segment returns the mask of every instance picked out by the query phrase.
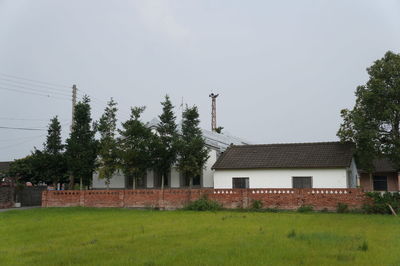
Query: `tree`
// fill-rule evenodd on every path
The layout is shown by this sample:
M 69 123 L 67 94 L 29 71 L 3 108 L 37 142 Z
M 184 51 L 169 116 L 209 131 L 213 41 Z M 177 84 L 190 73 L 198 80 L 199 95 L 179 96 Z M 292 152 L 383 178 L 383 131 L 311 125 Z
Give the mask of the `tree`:
M 110 180 L 112 176 L 116 171 L 118 167 L 118 163 L 117 142 L 115 137 L 116 133 L 116 126 L 117 120 L 116 115 L 117 111 L 116 102 L 111 98 L 106 107 L 104 113 L 100 119 L 97 129 L 100 135 L 99 150 L 99 165 L 98 169 L 100 178 L 104 178 L 106 184 L 108 190 L 109 188 Z
M 176 118 L 173 111 L 174 106 L 172 104 L 168 95 L 165 96 L 165 101 L 161 103 L 163 107 L 163 112 L 159 117 L 160 121 L 156 128 L 157 132 L 156 144 L 154 158 L 154 166 L 155 170 L 161 174 L 161 187 L 163 190 L 166 176 L 171 170 L 171 168 L 176 161 L 178 152 L 177 147 L 178 136 L 177 127 L 175 120 Z
M 192 187 L 193 183 L 193 178 L 197 176 L 201 176 L 204 166 L 209 157 L 207 148 L 203 137 L 202 132 L 199 126 L 200 121 L 197 106 L 187 107 L 186 108 L 183 114 L 182 129 L 182 133 L 180 138 L 178 163 L 178 167 L 179 171 L 183 174 L 185 178 L 189 178 L 189 186 Z
M 72 188 L 74 183 L 74 178 L 78 178 L 80 181 L 80 190 L 84 185 L 88 186 L 91 182 L 93 171 L 95 170 L 95 166 L 97 153 L 97 142 L 95 139 L 95 131 L 93 128 L 91 116 L 90 100 L 88 96 L 84 96 L 83 100 L 77 103 L 75 107 L 75 112 L 71 135 L 67 141 L 66 151 L 68 167 L 70 172 L 73 177 L 71 181 L 70 188 Z
M 389 51 L 382 58 L 374 62 L 372 66 L 366 69 L 369 75 L 369 79 L 366 84 L 358 87 L 356 91 L 356 103 L 352 110 L 345 109 L 341 111 L 343 121 L 337 134 L 342 141 L 350 141 L 356 143 L 356 157 L 359 164 L 362 168 L 370 172 L 374 171 L 372 163 L 373 159 L 383 155 L 390 159 L 399 170 L 400 168 L 400 64 L 400 55 Z
M 44 177 L 46 177 L 45 183 L 52 183 L 54 187 L 60 182 L 66 182 L 66 178 L 67 168 L 65 157 L 63 153 L 64 147 L 62 143 L 61 136 L 61 126 L 58 120 L 57 115 L 52 119 L 51 119 L 46 140 L 44 144 L 44 149 L 42 153 L 36 155 L 42 157 L 42 167 L 45 171 Z
M 120 136 L 118 139 L 119 156 L 120 160 L 120 166 L 126 178 L 133 180 L 133 188 L 136 188 L 136 183 L 139 178 L 144 178 L 148 168 L 153 166 L 152 156 L 154 153 L 152 146 L 154 136 L 150 129 L 139 119 L 145 108 L 145 107 L 135 107 L 131 109 L 131 118 L 122 124 L 122 128 L 119 132 Z

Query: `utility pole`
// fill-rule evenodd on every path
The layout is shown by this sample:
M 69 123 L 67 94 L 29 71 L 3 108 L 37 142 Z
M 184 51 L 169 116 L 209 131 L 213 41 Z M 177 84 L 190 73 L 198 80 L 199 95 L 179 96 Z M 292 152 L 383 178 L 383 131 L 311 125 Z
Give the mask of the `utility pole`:
M 211 93 L 209 96 L 211 99 L 212 97 L 212 114 L 211 125 L 211 129 L 214 133 L 215 132 L 217 127 L 216 116 L 216 98 L 220 95 L 218 94 Z
M 77 88 L 75 84 L 72 87 L 72 118 L 70 130 L 72 134 L 72 131 L 73 133 L 75 121 L 74 120 L 75 113 L 75 109 L 77 98 Z M 74 187 L 74 177 L 72 173 L 70 173 L 70 180 L 69 189 L 73 189 Z M 80 189 L 82 189 L 82 183 L 80 186 Z
M 75 108 L 77 97 L 77 88 L 75 84 L 72 87 L 72 118 L 71 129 L 71 133 L 73 130 L 74 122 Z

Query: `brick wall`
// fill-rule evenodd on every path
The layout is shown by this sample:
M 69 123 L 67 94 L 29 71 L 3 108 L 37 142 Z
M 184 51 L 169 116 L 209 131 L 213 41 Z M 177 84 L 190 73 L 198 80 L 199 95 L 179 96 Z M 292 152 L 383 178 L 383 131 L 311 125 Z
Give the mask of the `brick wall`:
M 14 199 L 14 189 L 9 187 L 0 187 L 0 209 L 3 208 L 9 208 L 13 206 L 14 204 L 13 197 Z
M 330 210 L 335 210 L 338 203 L 343 203 L 348 205 L 352 209 L 361 208 L 367 201 L 365 194 L 361 189 L 190 189 L 137 189 L 135 190 L 107 190 L 67 191 L 44 191 L 42 197 L 42 207 L 65 207 L 74 206 L 97 207 L 114 207 L 147 208 L 176 209 L 184 207 L 189 202 L 198 199 L 203 195 L 207 195 L 209 199 L 217 201 L 222 204 L 224 208 L 249 208 L 254 200 L 260 200 L 263 204 L 263 208 L 277 208 L 287 210 L 293 210 L 303 205 L 312 205 L 317 210 L 327 209 Z

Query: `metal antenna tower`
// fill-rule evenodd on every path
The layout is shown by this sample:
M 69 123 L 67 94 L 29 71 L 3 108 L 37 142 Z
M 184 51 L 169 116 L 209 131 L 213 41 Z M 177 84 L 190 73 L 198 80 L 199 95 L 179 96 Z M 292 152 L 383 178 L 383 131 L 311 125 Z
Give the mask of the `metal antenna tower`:
M 211 130 L 214 131 L 215 131 L 217 127 L 216 116 L 216 98 L 220 95 L 218 94 L 211 93 L 209 96 L 211 99 L 212 97 L 212 113 L 211 126 Z

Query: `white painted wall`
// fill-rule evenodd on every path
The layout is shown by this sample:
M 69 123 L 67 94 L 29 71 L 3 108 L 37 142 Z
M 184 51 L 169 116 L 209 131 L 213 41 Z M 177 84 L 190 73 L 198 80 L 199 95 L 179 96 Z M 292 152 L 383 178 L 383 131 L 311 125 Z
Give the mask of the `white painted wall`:
M 110 188 L 121 189 L 125 188 L 125 178 L 122 172 L 121 171 L 117 171 L 113 176 L 110 181 Z M 100 179 L 99 176 L 98 172 L 95 172 L 93 175 L 92 182 L 92 186 L 93 188 L 102 189 L 107 187 L 104 179 Z
M 254 169 L 232 170 L 216 170 L 214 173 L 214 188 L 232 188 L 232 177 L 249 177 L 249 188 L 292 188 L 292 176 L 312 176 L 312 184 L 314 188 L 347 188 L 347 168 L 342 168 L 340 169 Z
M 203 170 L 203 179 L 202 183 L 203 187 L 213 187 L 214 185 L 214 171 L 211 169 L 217 159 L 217 151 L 214 149 L 209 149 L 209 158 L 207 161 Z
M 171 184 L 171 188 L 179 188 L 180 186 L 180 175 L 176 167 L 173 167 L 171 170 L 171 178 L 170 180 Z

